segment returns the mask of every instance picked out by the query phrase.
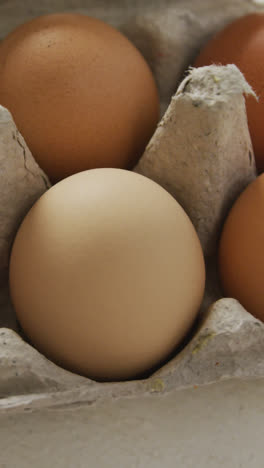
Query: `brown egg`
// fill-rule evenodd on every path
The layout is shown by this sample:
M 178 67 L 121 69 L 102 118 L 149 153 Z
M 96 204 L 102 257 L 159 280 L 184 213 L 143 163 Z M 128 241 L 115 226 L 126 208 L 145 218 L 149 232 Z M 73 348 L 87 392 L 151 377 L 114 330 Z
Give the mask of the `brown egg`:
M 264 14 L 251 14 L 238 19 L 230 24 L 223 30 L 216 35 L 201 51 L 194 63 L 196 67 L 213 64 L 212 63 L 225 65 L 232 63 L 236 64 L 252 87 L 259 98 L 259 102 L 252 96 L 246 98 L 247 111 L 249 128 L 252 140 L 257 166 L 260 172 L 264 170 L 264 134 L 263 130 L 264 112 L 264 63 L 263 59 L 264 53 Z
M 41 197 L 29 212 L 20 227 L 13 246 L 10 267 L 10 288 L 12 300 L 20 323 L 33 344 L 49 358 L 69 370 L 100 380 L 118 380 L 132 378 L 158 364 L 168 356 L 182 340 L 195 320 L 204 293 L 205 273 L 203 254 L 199 240 L 191 221 L 178 203 L 160 186 L 144 176 L 128 171 L 108 168 L 85 171 L 67 178 L 55 185 Z
M 219 251 L 219 270 L 222 284 L 226 295 L 238 299 L 245 308 L 256 317 L 264 321 L 264 289 L 263 285 L 264 275 L 264 174 L 262 174 L 246 188 L 236 201 L 231 210 L 225 223 L 221 237 Z
M 133 166 L 142 153 L 156 127 L 159 115 L 159 103 L 156 85 L 149 67 L 139 52 L 129 40 L 114 28 L 97 19 L 78 14 L 56 14 L 39 17 L 20 26 L 0 44 L 0 103 L 10 110 L 19 129 L 40 166 L 53 181 L 83 170 L 98 167 L 112 167 L 129 168 Z

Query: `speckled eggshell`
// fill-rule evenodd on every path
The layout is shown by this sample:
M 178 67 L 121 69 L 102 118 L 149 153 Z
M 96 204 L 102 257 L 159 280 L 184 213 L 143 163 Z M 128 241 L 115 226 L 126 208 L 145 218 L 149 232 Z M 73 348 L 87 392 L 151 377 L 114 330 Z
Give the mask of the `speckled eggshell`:
M 159 102 L 156 84 L 149 67 L 140 53 L 128 39 L 117 30 L 100 20 L 79 14 L 54 14 L 41 16 L 18 27 L 0 44 L 0 103 L 10 110 L 18 127 L 36 160 L 53 182 L 83 170 L 99 167 L 109 167 L 130 168 L 136 163 L 153 133 L 159 118 Z

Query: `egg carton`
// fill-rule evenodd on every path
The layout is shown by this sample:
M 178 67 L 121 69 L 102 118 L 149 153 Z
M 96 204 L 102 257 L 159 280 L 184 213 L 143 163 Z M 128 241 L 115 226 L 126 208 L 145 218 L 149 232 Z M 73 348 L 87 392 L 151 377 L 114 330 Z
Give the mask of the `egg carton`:
M 161 7 L 160 0 L 112 1 L 110 6 L 108 0 L 58 0 L 37 2 L 33 0 L 0 2 L 0 39 L 19 24 L 40 14 L 62 11 L 76 11 L 101 18 L 121 30 L 140 50 L 152 69 L 158 85 L 161 102 L 161 120 L 155 133 L 134 170 L 158 182 L 178 200 L 190 217 L 197 231 L 205 254 L 207 273 L 206 290 L 197 324 L 180 352 L 161 368 L 145 379 L 123 382 L 99 383 L 67 371 L 53 364 L 26 342 L 16 320 L 8 292 L 8 264 L 10 249 L 19 224 L 32 205 L 50 186 L 48 178 L 36 163 L 23 138 L 18 131 L 8 110 L 0 107 L 0 392 L 0 412 L 36 411 L 42 408 L 69 408 L 85 404 L 91 405 L 103 400 L 160 394 L 217 382 L 224 379 L 239 378 L 247 379 L 264 377 L 264 324 L 247 312 L 238 301 L 232 298 L 223 298 L 218 280 L 216 256 L 219 234 L 226 215 L 235 199 L 256 176 L 256 171 L 245 109 L 244 94 L 254 93 L 234 64 L 224 67 L 210 66 L 185 72 L 199 50 L 213 34 L 234 19 L 251 12 L 264 11 L 264 2 L 245 0 L 193 0 L 163 1 Z

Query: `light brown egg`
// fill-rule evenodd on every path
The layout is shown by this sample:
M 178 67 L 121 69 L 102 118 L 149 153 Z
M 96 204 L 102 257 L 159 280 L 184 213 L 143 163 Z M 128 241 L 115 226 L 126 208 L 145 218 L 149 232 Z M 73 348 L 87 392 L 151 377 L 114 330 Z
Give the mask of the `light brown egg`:
M 50 359 L 69 370 L 100 380 L 120 380 L 133 378 L 159 364 L 170 354 L 186 335 L 196 318 L 203 296 L 205 280 L 205 269 L 202 249 L 196 232 L 190 220 L 179 204 L 160 186 L 144 176 L 128 171 L 117 169 L 95 169 L 71 176 L 55 185 L 41 197 L 28 213 L 17 234 L 12 250 L 10 266 L 10 286 L 11 296 L 20 324 L 33 344 Z
M 0 103 L 10 110 L 19 129 L 40 166 L 53 181 L 83 170 L 98 167 L 111 167 L 130 168 L 136 163 L 153 133 L 159 119 L 159 103 L 156 85 L 149 67 L 140 53 L 129 40 L 114 28 L 97 19 L 78 14 L 54 14 L 39 17 L 17 28 L 0 44 Z
M 219 270 L 222 284 L 226 295 L 237 299 L 248 311 L 264 322 L 264 289 L 263 285 L 264 275 L 264 173 L 250 184 L 238 198 L 232 208 L 225 223 L 221 237 L 219 251 Z

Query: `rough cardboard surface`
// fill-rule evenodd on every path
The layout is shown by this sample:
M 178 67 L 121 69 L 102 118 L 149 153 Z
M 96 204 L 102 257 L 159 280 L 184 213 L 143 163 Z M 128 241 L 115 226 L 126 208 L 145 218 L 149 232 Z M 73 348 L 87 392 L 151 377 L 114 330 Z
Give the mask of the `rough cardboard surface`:
M 0 219 L 0 322 L 0 326 L 8 326 L 17 329 L 14 313 L 10 305 L 6 284 L 7 280 L 10 249 L 16 232 L 20 223 L 27 212 L 38 198 L 47 190 L 50 185 L 48 178 L 40 168 L 32 156 L 22 136 L 18 131 L 8 110 L 0 106 L 0 196 L 1 200 Z
M 5 328 L 1 328 L 0 335 L 0 358 L 1 362 L 0 399 L 7 395 L 10 396 L 28 393 L 38 393 L 48 391 L 62 391 L 72 386 L 73 380 L 71 374 L 64 371 L 51 363 L 28 344 L 17 334 L 12 330 Z M 75 377 L 74 381 L 75 385 L 83 383 L 88 380 L 81 377 Z
M 49 186 L 49 182 L 47 177 L 37 164 L 29 151 L 23 138 L 19 133 L 8 110 L 0 106 L 0 179 L 1 203 L 2 207 L 0 213 L 0 274 L 8 267 L 8 255 L 11 242 L 19 224 L 28 210 L 39 197 L 46 191 Z
M 8 295 L 7 285 L 3 280 L 0 292 L 0 411 L 20 411 L 54 407 L 59 408 L 92 405 L 99 401 L 141 395 L 164 394 L 178 389 L 207 384 L 234 377 L 247 378 L 264 376 L 264 325 L 253 317 L 234 299 L 222 299 L 218 283 L 214 257 L 210 256 L 208 263 L 207 289 L 203 306 L 204 317 L 192 339 L 178 355 L 148 379 L 129 382 L 100 384 L 65 371 L 47 360 L 20 337 Z M 4 37 L 16 25 L 39 14 L 56 11 L 73 10 L 93 15 L 108 21 L 121 29 L 136 44 L 148 61 L 155 75 L 161 95 L 161 112 L 165 112 L 186 68 L 201 45 L 215 32 L 233 19 L 252 11 L 264 11 L 263 5 L 249 0 L 222 0 L 216 3 L 209 0 L 166 1 L 161 8 L 159 0 L 130 2 L 122 0 L 113 2 L 88 0 L 24 1 L 11 0 L 0 2 L 0 38 Z M 6 201 L 7 211 L 0 211 L 0 227 L 3 231 L 0 244 L 0 272 L 5 279 L 10 243 L 21 219 L 30 206 L 49 186 L 47 179 L 34 161 L 20 135 L 11 141 L 13 132 L 17 135 L 14 124 L 5 110 L 1 109 L 0 130 L 0 162 L 3 166 L 0 175 L 0 186 Z M 241 76 L 227 101 L 213 103 L 217 110 L 214 115 L 204 91 L 211 91 L 232 79 L 238 72 L 230 69 L 227 75 L 223 70 L 225 80 L 212 81 L 212 73 L 207 71 L 202 80 L 185 83 L 173 100 L 141 162 L 142 166 L 154 140 L 158 148 L 166 148 L 170 125 L 181 105 L 186 110 L 190 106 L 200 113 L 203 106 L 193 106 L 195 92 L 205 106 L 204 113 L 210 113 L 208 124 L 213 125 L 219 138 L 223 137 L 223 116 L 233 112 L 246 150 L 251 150 L 245 118 L 243 91 L 250 91 Z M 234 185 L 225 186 L 226 199 L 218 198 L 218 213 L 222 215 L 231 201 L 255 175 L 254 165 L 247 154 L 240 165 L 234 157 L 235 170 L 241 174 Z M 215 241 L 212 226 L 220 226 L 217 218 L 206 226 L 198 224 L 206 252 L 211 254 L 215 249 Z M 168 168 L 162 169 L 158 162 L 161 177 L 168 176 Z M 207 206 L 205 200 L 200 204 L 205 212 Z M 191 195 L 187 184 L 185 193 Z M 192 212 L 192 200 L 188 207 Z M 227 92 L 222 88 L 222 97 Z M 212 179 L 216 184 L 221 180 Z M 209 180 L 203 177 L 203 183 Z M 218 190 L 223 188 L 220 183 Z
M 236 198 L 256 176 L 256 171 L 251 141 L 248 129 L 244 98 L 243 94 L 254 94 L 241 73 L 235 65 L 228 65 L 224 67 L 214 66 L 192 69 L 179 87 L 146 150 L 135 169 L 135 171 L 155 180 L 176 198 L 190 217 L 196 229 L 206 256 L 215 254 L 220 230 L 227 213 Z
M 0 407 L 0 411 L 26 411 L 44 407 L 49 408 L 77 407 L 83 405 L 95 405 L 98 401 L 142 395 L 164 394 L 172 391 L 199 385 L 204 385 L 230 378 L 249 378 L 264 377 L 264 324 L 253 317 L 235 300 L 227 298 L 217 301 L 212 305 L 194 337 L 178 356 L 148 379 L 139 381 L 100 384 L 77 376 L 61 370 L 41 357 L 34 349 L 24 345 L 20 338 L 12 331 L 4 329 L 0 332 L 0 350 L 2 342 L 6 342 L 6 352 L 2 347 L 0 358 L 5 366 L 1 365 L 0 372 L 2 377 Z M 10 387 L 15 388 L 19 389 L 20 395 L 10 395 Z

